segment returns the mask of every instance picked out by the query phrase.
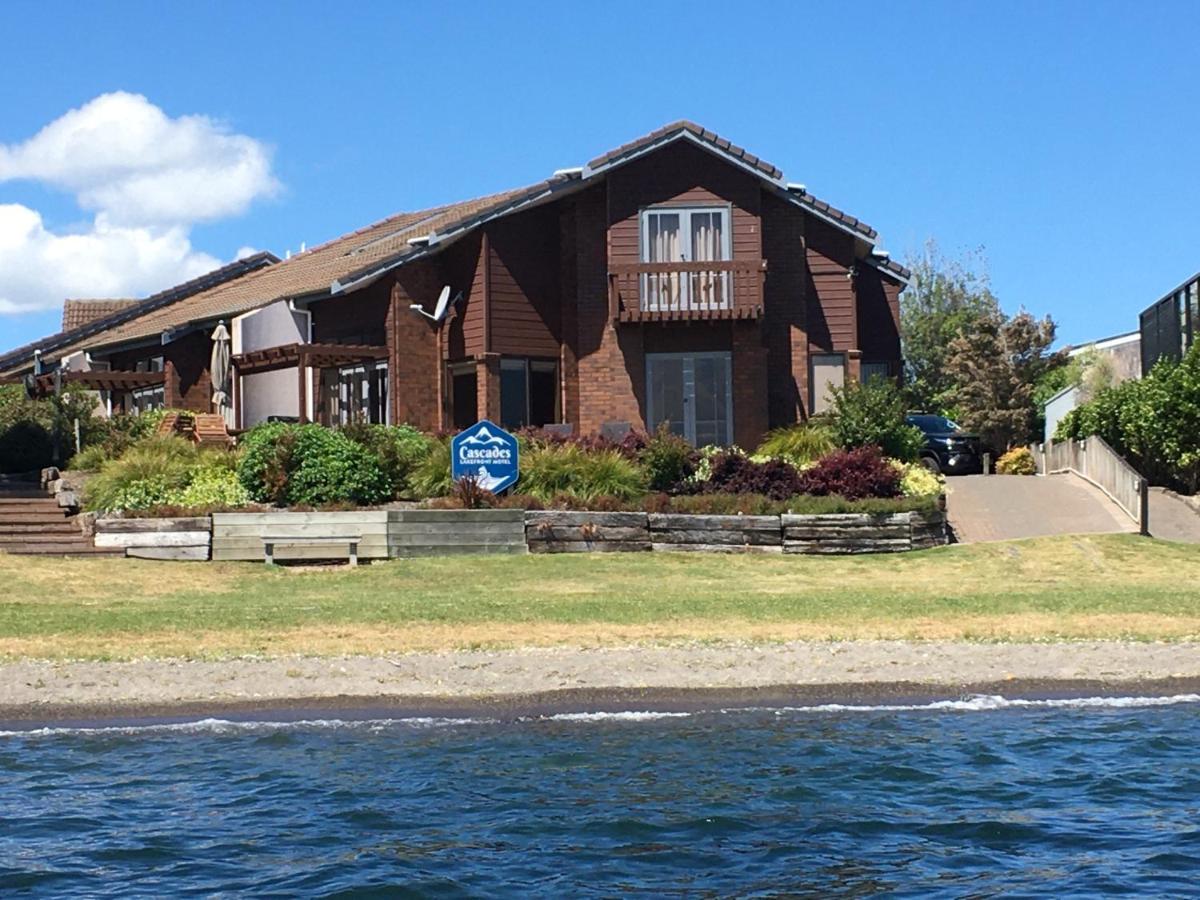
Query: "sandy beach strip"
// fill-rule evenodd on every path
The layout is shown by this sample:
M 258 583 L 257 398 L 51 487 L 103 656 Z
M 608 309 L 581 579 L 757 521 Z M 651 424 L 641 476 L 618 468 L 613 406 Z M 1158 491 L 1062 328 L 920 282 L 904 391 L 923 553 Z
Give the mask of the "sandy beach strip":
M 951 697 L 984 692 L 1010 696 L 1060 692 L 1189 692 L 1200 684 L 1200 644 L 1124 642 L 1013 643 L 858 641 L 647 645 L 587 649 L 567 647 L 398 654 L 394 656 L 241 658 L 215 661 L 155 659 L 120 662 L 20 661 L 0 664 L 0 722 L 201 712 L 376 707 L 418 711 L 492 708 L 519 711 L 603 708 L 632 704 L 650 708 L 829 702 L 851 695 L 859 701 L 874 698 Z

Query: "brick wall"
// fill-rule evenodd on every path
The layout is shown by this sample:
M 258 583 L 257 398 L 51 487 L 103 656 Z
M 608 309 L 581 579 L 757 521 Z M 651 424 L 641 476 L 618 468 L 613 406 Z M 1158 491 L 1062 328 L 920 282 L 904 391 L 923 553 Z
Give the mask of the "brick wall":
M 203 412 L 210 412 L 212 390 L 209 370 L 212 348 L 211 329 L 202 329 L 163 346 L 162 352 L 165 357 L 165 402 L 168 407 Z
M 578 360 L 578 384 L 579 410 L 577 430 L 582 433 L 597 432 L 605 422 L 624 421 L 638 428 L 644 428 L 644 411 L 639 402 L 637 385 L 644 384 L 644 361 L 640 330 L 625 328 L 618 333 L 609 320 L 607 274 L 607 216 L 605 187 L 601 185 L 577 196 L 575 204 L 576 288 L 576 331 L 573 352 Z
M 769 359 L 764 350 L 764 338 L 762 328 L 757 322 L 738 322 L 732 326 L 732 376 L 734 427 L 734 443 L 750 451 L 759 444 L 770 426 L 769 412 L 771 385 L 768 379 Z
M 390 293 L 390 306 L 387 318 L 389 373 L 389 398 L 393 423 L 407 423 L 426 430 L 436 430 L 442 427 L 444 402 L 443 363 L 439 357 L 437 331 L 430 320 L 409 309 L 411 303 L 431 304 L 441 287 L 441 278 L 436 266 L 420 262 L 399 269 Z

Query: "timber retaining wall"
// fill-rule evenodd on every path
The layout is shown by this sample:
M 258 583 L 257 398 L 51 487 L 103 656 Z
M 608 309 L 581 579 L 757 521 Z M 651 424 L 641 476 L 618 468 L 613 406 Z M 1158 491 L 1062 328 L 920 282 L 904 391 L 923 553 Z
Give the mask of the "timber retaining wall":
M 177 518 L 97 518 L 94 523 L 94 543 L 97 548 L 123 549 L 128 557 L 151 559 L 203 561 L 209 559 L 212 527 L 210 516 Z
M 347 551 L 324 544 L 304 544 L 305 536 L 357 538 L 360 560 L 470 554 L 681 551 L 810 554 L 850 554 L 899 552 L 945 545 L 949 539 L 944 513 L 842 514 L 765 516 L 657 514 L 620 512 L 488 510 L 361 510 L 332 512 L 215 513 L 210 517 L 146 519 L 97 519 L 96 546 L 125 549 L 127 556 L 163 559 L 263 560 L 265 536 L 275 537 L 275 557 L 280 560 L 310 560 L 345 557 Z

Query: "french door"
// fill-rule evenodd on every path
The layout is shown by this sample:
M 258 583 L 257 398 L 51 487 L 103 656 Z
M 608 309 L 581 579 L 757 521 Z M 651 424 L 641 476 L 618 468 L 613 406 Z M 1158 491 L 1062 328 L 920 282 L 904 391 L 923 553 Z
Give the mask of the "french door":
M 647 354 L 647 425 L 652 432 L 664 424 L 674 433 L 683 437 L 695 446 L 732 444 L 732 405 L 731 360 L 729 352 L 708 352 L 704 353 L 663 353 Z
M 645 209 L 642 214 L 642 262 L 665 265 L 689 262 L 716 262 L 729 260 L 731 256 L 728 208 L 689 208 L 668 207 Z M 731 301 L 729 273 L 720 271 L 673 271 L 666 269 L 644 273 L 642 288 L 643 308 L 650 310 L 704 310 L 729 308 Z

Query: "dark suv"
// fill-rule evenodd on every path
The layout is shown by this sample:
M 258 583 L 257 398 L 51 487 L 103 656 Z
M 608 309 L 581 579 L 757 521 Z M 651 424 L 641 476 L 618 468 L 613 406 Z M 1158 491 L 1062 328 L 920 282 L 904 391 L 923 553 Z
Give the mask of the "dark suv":
M 965 432 L 953 421 L 943 416 L 932 414 L 917 413 L 906 416 L 907 423 L 920 429 L 925 437 L 925 445 L 921 453 L 921 462 L 932 470 L 946 474 L 973 474 L 982 472 L 982 460 L 979 437 Z

